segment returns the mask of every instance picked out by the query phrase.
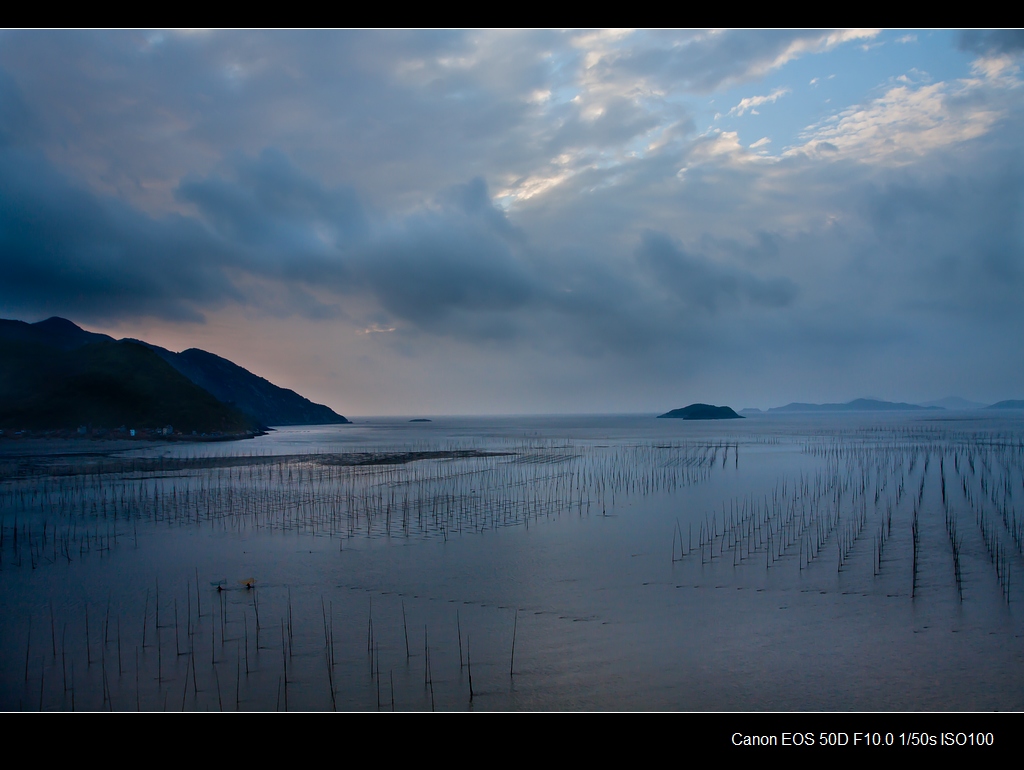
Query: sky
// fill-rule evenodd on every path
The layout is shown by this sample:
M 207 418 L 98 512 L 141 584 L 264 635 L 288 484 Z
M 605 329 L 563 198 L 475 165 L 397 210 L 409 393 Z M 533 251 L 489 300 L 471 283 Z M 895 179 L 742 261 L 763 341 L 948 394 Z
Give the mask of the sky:
M 0 317 L 35 322 L 57 314 L 94 331 L 216 353 L 347 416 L 659 412 L 697 402 L 766 409 L 793 401 L 837 402 L 865 396 L 912 403 L 954 395 L 985 403 L 1024 396 L 1024 32 L 927 30 L 115 31 L 0 31 Z

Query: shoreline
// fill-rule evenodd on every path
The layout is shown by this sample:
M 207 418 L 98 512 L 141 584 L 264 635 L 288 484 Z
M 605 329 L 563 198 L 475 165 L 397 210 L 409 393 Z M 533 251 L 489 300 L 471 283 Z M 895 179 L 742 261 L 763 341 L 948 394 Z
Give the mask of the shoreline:
M 425 460 L 452 460 L 485 457 L 510 457 L 517 453 L 508 451 L 489 451 L 480 449 L 388 451 L 371 452 L 361 451 L 312 455 L 304 454 L 173 456 L 116 457 L 120 453 L 133 449 L 132 443 L 125 442 L 117 446 L 108 445 L 105 451 L 71 451 L 85 447 L 69 447 L 66 442 L 59 445 L 54 441 L 43 450 L 37 446 L 34 451 L 15 454 L 0 452 L 0 477 L 10 480 L 34 477 L 93 474 L 171 472 L 207 470 L 214 468 L 254 467 L 299 461 L 304 462 L 314 461 L 322 466 L 398 466 Z
M 146 446 L 150 447 L 162 444 L 197 443 L 213 443 L 247 440 L 269 434 L 269 429 L 238 434 L 202 435 L 198 436 L 181 434 L 163 435 L 146 435 L 131 437 L 118 434 L 97 436 L 92 435 L 78 436 L 62 432 L 57 435 L 49 434 L 12 435 L 5 432 L 0 437 L 0 455 L 77 454 L 104 454 Z

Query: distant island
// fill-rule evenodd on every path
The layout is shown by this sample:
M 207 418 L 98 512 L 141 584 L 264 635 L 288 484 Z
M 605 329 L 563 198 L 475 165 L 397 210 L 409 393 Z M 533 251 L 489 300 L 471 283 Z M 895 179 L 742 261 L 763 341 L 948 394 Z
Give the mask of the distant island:
M 710 420 L 733 419 L 745 419 L 728 406 L 718 406 L 696 403 L 683 408 L 675 409 L 657 417 L 662 418 L 674 418 L 688 420 Z
M 423 423 L 432 422 L 430 419 L 426 418 L 414 418 L 409 420 L 409 422 L 414 423 Z
M 862 398 L 841 404 L 837 403 L 815 404 L 794 402 L 781 407 L 768 408 L 768 413 L 791 412 L 807 412 L 892 411 L 943 411 L 942 407 L 934 406 L 922 406 L 914 404 L 899 402 L 890 402 L 879 400 Z
M 287 389 L 281 388 L 224 358 L 194 348 L 178 354 L 138 340 L 115 340 L 107 335 L 85 331 L 69 320 L 55 317 L 33 324 L 12 320 L 0 320 L 0 429 L 91 435 L 223 437 L 256 435 L 272 425 L 349 423 L 346 418 Z
M 988 409 L 1024 409 L 1024 400 L 1004 400 L 983 408 Z
M 937 400 L 920 402 L 921 406 L 929 407 L 933 406 L 942 408 L 948 410 L 968 410 L 979 409 L 985 407 L 984 403 L 968 400 L 961 397 L 954 396 L 950 396 Z

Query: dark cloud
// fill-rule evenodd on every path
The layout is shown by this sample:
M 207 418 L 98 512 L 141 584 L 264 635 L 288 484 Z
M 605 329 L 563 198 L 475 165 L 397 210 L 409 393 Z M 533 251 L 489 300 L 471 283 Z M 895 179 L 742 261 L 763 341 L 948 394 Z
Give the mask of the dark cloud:
M 150 217 L 125 204 L 73 185 L 38 153 L 0 148 L 0 174 L 5 181 L 0 195 L 0 298 L 9 309 L 36 314 L 50 310 L 82 318 L 112 320 L 143 316 L 183 320 L 201 320 L 203 310 L 227 301 L 260 302 L 263 293 L 243 290 L 232 275 L 285 280 L 345 294 L 368 290 L 390 314 L 425 329 L 465 336 L 507 336 L 491 318 L 482 324 L 470 323 L 465 314 L 503 314 L 523 306 L 537 296 L 536 278 L 517 252 L 524 238 L 492 204 L 484 181 L 479 178 L 440 193 L 437 205 L 396 219 L 370 221 L 351 189 L 327 188 L 297 170 L 282 153 L 269 149 L 256 158 L 235 155 L 228 164 L 229 175 L 185 179 L 176 197 L 194 207 L 197 216 Z M 337 310 L 295 287 L 267 304 L 276 315 L 289 305 L 291 311 L 321 318 L 336 315 Z M 463 314 L 461 322 L 450 317 L 456 310 Z
M 433 203 L 398 217 L 368 216 L 349 188 L 329 189 L 297 170 L 281 152 L 267 150 L 257 158 L 235 157 L 230 165 L 230 175 L 186 180 L 179 189 L 179 198 L 194 205 L 199 215 L 225 240 L 246 251 L 245 269 L 264 275 L 300 281 L 343 294 L 368 291 L 391 316 L 440 333 L 466 336 L 495 335 L 494 317 L 481 325 L 467 320 L 465 313 L 491 315 L 516 310 L 535 296 L 534 277 L 518 253 L 524 237 L 492 203 L 485 180 L 479 178 L 441 191 Z
M 983 174 L 969 168 L 959 168 L 957 173 L 927 181 L 905 177 L 865 190 L 861 203 L 867 233 L 874 239 L 875 258 L 889 283 L 900 288 L 905 300 L 920 308 L 926 308 L 968 319 L 995 315 L 1016 326 L 1024 323 L 1019 297 L 1024 289 L 1024 166 L 1020 157 L 1003 156 L 998 161 L 1003 168 L 987 168 Z
M 244 269 L 261 275 L 325 285 L 336 290 L 343 289 L 351 282 L 350 271 L 343 255 L 357 247 L 368 236 L 369 220 L 355 192 L 347 187 L 328 188 L 308 175 L 302 173 L 279 150 L 269 149 L 254 158 L 234 153 L 226 164 L 226 173 L 201 178 L 189 177 L 183 180 L 176 193 L 178 200 L 192 205 L 202 221 L 222 239 L 244 254 Z
M 4 71 L 0 69 L 0 146 L 5 148 L 28 144 L 33 145 L 38 143 L 41 127 L 32 114 L 31 109 L 14 80 Z
M 414 214 L 386 229 L 354 257 L 354 269 L 372 290 L 384 307 L 396 316 L 416 323 L 426 328 L 438 328 L 452 310 L 470 311 L 486 315 L 516 310 L 534 299 L 537 292 L 536 279 L 518 251 L 520 237 L 490 202 L 481 179 L 442 195 L 456 205 Z
M 152 316 L 175 320 L 201 320 L 201 308 L 212 309 L 227 301 L 244 300 L 225 275 L 225 268 L 238 263 L 233 249 L 215 239 L 196 221 L 175 214 L 154 219 L 118 201 L 103 198 L 77 186 L 56 171 L 39 153 L 8 147 L 0 148 L 0 300 L 8 314 L 59 313 L 85 319 L 113 319 L 129 316 Z
M 787 278 L 763 280 L 749 274 L 715 264 L 704 258 L 688 254 L 666 234 L 649 231 L 644 234 L 637 252 L 638 261 L 652 272 L 659 286 L 667 289 L 688 307 L 700 308 L 712 314 L 742 299 L 766 307 L 784 307 L 791 304 L 797 293 L 797 286 Z
M 999 30 L 969 30 L 959 33 L 957 43 L 961 50 L 983 55 L 1004 54 L 1018 55 L 1024 51 L 1024 29 L 1001 29 Z
M 366 217 L 354 191 L 347 188 L 328 189 L 310 177 L 299 172 L 282 152 L 268 148 L 257 159 L 233 154 L 228 163 L 234 178 L 231 182 L 213 177 L 202 179 L 187 176 L 178 188 L 177 195 L 180 200 L 194 204 L 211 223 L 233 240 L 249 244 L 282 238 L 302 232 L 306 237 L 320 226 L 330 228 L 334 246 L 364 236 L 366 229 Z

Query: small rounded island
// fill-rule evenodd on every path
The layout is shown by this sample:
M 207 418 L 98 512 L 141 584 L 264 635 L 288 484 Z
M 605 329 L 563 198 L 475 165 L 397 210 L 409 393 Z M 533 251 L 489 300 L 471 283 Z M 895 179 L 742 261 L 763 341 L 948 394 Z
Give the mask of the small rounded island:
M 727 406 L 718 406 L 696 403 L 683 408 L 676 409 L 658 416 L 661 418 L 674 418 L 688 420 L 744 419 L 742 415 L 737 414 L 733 409 Z

